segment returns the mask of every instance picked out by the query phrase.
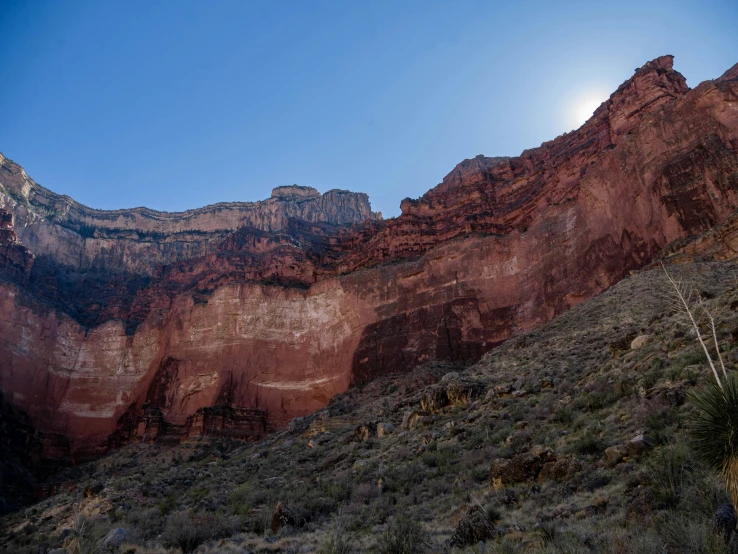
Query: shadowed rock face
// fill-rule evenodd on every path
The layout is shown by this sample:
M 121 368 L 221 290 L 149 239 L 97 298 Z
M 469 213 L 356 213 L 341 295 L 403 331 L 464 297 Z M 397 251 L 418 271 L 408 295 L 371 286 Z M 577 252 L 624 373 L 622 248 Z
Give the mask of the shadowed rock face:
M 366 197 L 335 190 L 322 196 L 308 187 L 280 187 L 263 203 L 218 205 L 179 214 L 163 214 L 143 209 L 98 213 L 41 188 L 8 160 L 2 161 L 0 206 L 14 215 L 14 228 L 30 261 L 0 284 L 0 387 L 11 402 L 27 412 L 35 427 L 67 437 L 76 456 L 96 453 L 108 443 L 139 437 L 148 440 L 162 429 L 239 434 L 238 420 L 259 435 L 325 405 L 330 397 L 354 383 L 436 359 L 473 360 L 504 340 L 535 327 L 609 287 L 632 270 L 645 266 L 667 245 L 727 221 L 738 205 L 738 70 L 690 90 L 667 55 L 643 66 L 609 98 L 583 127 L 513 158 L 476 158 L 462 162 L 440 184 L 419 199 L 402 201 L 402 216 L 384 222 L 371 213 Z

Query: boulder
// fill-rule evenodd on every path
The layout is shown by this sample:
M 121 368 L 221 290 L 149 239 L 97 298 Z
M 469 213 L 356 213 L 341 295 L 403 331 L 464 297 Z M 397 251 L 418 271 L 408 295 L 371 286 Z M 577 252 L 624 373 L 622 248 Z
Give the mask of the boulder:
M 289 432 L 300 432 L 305 430 L 309 425 L 309 424 L 305 417 L 298 417 L 292 419 L 287 426 L 286 429 Z
M 366 441 L 375 435 L 376 428 L 372 423 L 360 424 L 362 425 L 357 426 L 354 432 L 354 440 L 359 441 Z
M 462 380 L 454 380 L 449 382 L 446 388 L 446 394 L 449 402 L 453 405 L 463 405 L 467 404 L 481 396 L 485 389 L 484 384 L 479 381 L 468 379 Z
M 497 533 L 493 522 L 485 511 L 480 506 L 470 506 L 466 513 L 458 523 L 450 540 L 450 546 L 460 548 L 464 548 L 495 537 Z
M 538 447 L 526 453 L 516 456 L 510 460 L 504 460 L 498 459 L 492 462 L 490 470 L 490 477 L 491 485 L 495 488 L 499 488 L 504 485 L 519 483 L 537 479 L 542 468 L 545 464 L 556 460 L 556 456 L 550 448 L 542 448 Z
M 626 522 L 632 522 L 641 525 L 648 525 L 650 520 L 653 516 L 654 497 L 652 489 L 646 486 L 639 486 L 629 493 L 629 498 L 626 505 L 625 516 Z
M 510 395 L 514 390 L 513 385 L 497 385 L 495 388 L 496 396 L 501 397 L 505 397 Z
M 538 477 L 539 481 L 548 480 L 561 480 L 570 477 L 574 474 L 582 470 L 582 464 L 578 459 L 568 456 L 554 461 L 546 462 L 541 469 Z
M 519 429 L 514 432 L 505 439 L 504 444 L 511 449 L 517 454 L 528 451 L 532 442 L 532 438 L 529 432 L 523 429 Z
M 298 522 L 297 516 L 289 508 L 278 501 L 277 505 L 273 514 L 271 522 L 271 529 L 273 533 L 276 533 L 280 528 L 288 526 L 296 526 Z
M 654 447 L 654 442 L 644 434 L 639 434 L 626 444 L 627 454 L 631 456 L 641 455 L 653 449 Z
M 644 334 L 638 336 L 633 339 L 630 346 L 632 350 L 636 350 L 641 348 L 647 344 L 651 340 L 651 335 Z
M 430 412 L 439 411 L 449 405 L 464 405 L 481 396 L 485 389 L 484 384 L 476 380 L 455 378 L 443 381 L 441 384 L 427 389 L 421 400 L 421 409 Z
M 617 445 L 606 448 L 604 452 L 604 462 L 608 465 L 612 466 L 624 460 L 622 459 L 628 455 L 628 448 L 624 445 Z
M 423 421 L 424 415 L 416 411 L 407 411 L 403 416 L 403 420 L 401 424 L 401 429 L 411 430 L 416 428 L 421 425 Z
M 110 550 L 117 550 L 121 545 L 128 537 L 128 534 L 125 529 L 121 528 L 115 528 L 108 532 L 106 536 L 102 540 L 102 545 L 105 549 Z
M 421 400 L 421 410 L 431 412 L 438 411 L 449 404 L 449 400 L 445 388 L 439 387 L 432 387 L 426 391 Z
M 735 511 L 732 504 L 727 503 L 721 505 L 717 508 L 709 522 L 711 527 L 723 536 L 726 542 L 729 541 L 738 524 Z
M 393 433 L 395 428 L 393 424 L 386 422 L 381 422 L 377 424 L 377 437 L 381 438 L 388 435 Z

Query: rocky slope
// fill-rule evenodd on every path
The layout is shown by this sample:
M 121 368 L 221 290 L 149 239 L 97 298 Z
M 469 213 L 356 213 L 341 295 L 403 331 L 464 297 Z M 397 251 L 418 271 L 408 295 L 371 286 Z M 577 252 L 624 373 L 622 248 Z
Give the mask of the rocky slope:
M 271 200 L 258 205 L 209 207 L 184 214 L 158 214 L 144 209 L 97 213 L 38 187 L 15 165 L 3 160 L 1 204 L 14 216 L 14 231 L 35 261 L 0 284 L 0 389 L 39 429 L 69 438 L 72 455 L 82 456 L 131 438 L 151 438 L 144 415 L 154 410 L 169 425 L 185 427 L 198 410 L 219 405 L 263 415 L 267 429 L 278 428 L 296 416 L 312 412 L 354 383 L 437 359 L 471 362 L 506 339 L 534 328 L 600 292 L 654 258 L 665 246 L 726 221 L 738 206 L 738 68 L 690 90 L 667 55 L 643 66 L 579 129 L 514 158 L 477 158 L 460 163 L 438 186 L 419 199 L 402 201 L 402 216 L 384 222 L 372 216 L 364 198 L 341 193 L 319 197 L 302 189 L 277 190 Z
M 43 484 L 44 500 L 0 519 L 0 553 L 33 554 L 61 547 L 92 552 L 113 529 L 126 530 L 119 553 L 156 554 L 181 552 L 179 539 L 191 538 L 198 554 L 293 552 L 367 552 L 396 554 L 391 541 L 400 535 L 410 552 L 503 553 L 683 554 L 728 552 L 721 530 L 709 524 L 711 516 L 728 498 L 719 475 L 699 463 L 688 447 L 689 416 L 694 411 L 687 394 L 711 380 L 710 368 L 660 266 L 653 271 L 638 271 L 605 292 L 534 331 L 509 341 L 467 368 L 434 362 L 410 371 L 383 376 L 336 396 L 326 407 L 255 443 L 212 437 L 189 440 L 171 448 L 155 444 L 129 444 L 98 460 L 63 470 Z M 735 371 L 738 358 L 738 291 L 735 261 L 669 265 L 670 273 L 701 290 L 717 323 L 717 335 L 728 371 Z M 79 511 L 85 526 L 75 525 L 75 506 Z M 0 499 L 11 488 L 0 486 Z

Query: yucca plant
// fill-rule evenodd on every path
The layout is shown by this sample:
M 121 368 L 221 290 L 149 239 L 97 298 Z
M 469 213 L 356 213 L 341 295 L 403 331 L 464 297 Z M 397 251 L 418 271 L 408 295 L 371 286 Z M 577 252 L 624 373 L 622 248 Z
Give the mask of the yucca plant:
M 724 480 L 734 508 L 738 508 L 738 379 L 733 373 L 727 374 L 720 350 L 714 319 L 702 301 L 701 296 L 690 287 L 674 280 L 662 264 L 663 269 L 692 325 L 712 372 L 714 380 L 700 390 L 691 392 L 689 396 L 693 405 L 697 408 L 697 413 L 693 415 L 690 430 L 692 448 L 704 464 L 720 472 Z M 703 337 L 698 321 L 700 314 L 705 316 L 709 322 L 715 353 L 721 369 L 722 377 L 718 371 L 707 344 L 710 340 Z
M 738 506 L 738 378 L 732 374 L 722 380 L 722 388 L 716 383 L 711 383 L 700 390 L 690 393 L 690 400 L 697 409 L 697 413 L 693 415 L 690 427 L 691 445 L 698 458 L 708 466 L 720 472 L 725 482 L 726 487 L 734 506 Z

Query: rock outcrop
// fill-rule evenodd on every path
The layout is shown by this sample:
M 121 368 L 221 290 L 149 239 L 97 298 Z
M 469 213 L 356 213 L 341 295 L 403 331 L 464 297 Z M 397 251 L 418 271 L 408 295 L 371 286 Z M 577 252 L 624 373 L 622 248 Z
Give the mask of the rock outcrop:
M 33 256 L 28 249 L 21 244 L 14 230 L 12 213 L 5 210 L 0 209 L 0 276 L 26 284 L 33 262 Z
M 366 197 L 336 190 L 322 195 L 306 187 L 279 187 L 265 203 L 217 205 L 176 215 L 143 210 L 94 211 L 36 185 L 16 164 L 2 158 L 0 207 L 14 215 L 13 230 L 32 262 L 14 262 L 28 277 L 2 280 L 0 288 L 0 389 L 39 429 L 67 436 L 76 457 L 92 454 L 113 442 L 157 435 L 148 426 L 187 428 L 197 411 L 217 406 L 231 406 L 223 421 L 248 413 L 250 425 L 264 414 L 266 432 L 325 405 L 330 397 L 355 383 L 436 359 L 473 360 L 508 338 L 534 328 L 612 285 L 631 271 L 649 263 L 667 246 L 728 221 L 738 206 L 738 83 L 736 68 L 691 90 L 666 55 L 643 66 L 608 99 L 581 128 L 513 158 L 476 158 L 462 162 L 436 187 L 417 200 L 403 200 L 401 217 L 384 221 L 371 213 Z M 238 424 L 222 423 L 220 429 L 236 429 Z
M 100 270 L 108 274 L 130 273 L 151 276 L 160 266 L 203 256 L 216 251 L 222 240 L 235 230 L 244 227 L 275 234 L 285 231 L 291 218 L 306 222 L 334 225 L 347 225 L 381 219 L 381 214 L 372 213 L 367 194 L 333 189 L 322 195 L 314 188 L 294 185 L 274 188 L 270 200 L 250 203 L 241 202 L 221 203 L 179 213 L 170 213 L 141 208 L 107 211 L 88 208 L 65 196 L 58 195 L 34 182 L 22 168 L 0 154 L 0 208 L 12 212 L 15 218 L 15 229 L 21 242 L 37 256 L 49 256 L 55 264 L 72 267 L 81 271 Z

